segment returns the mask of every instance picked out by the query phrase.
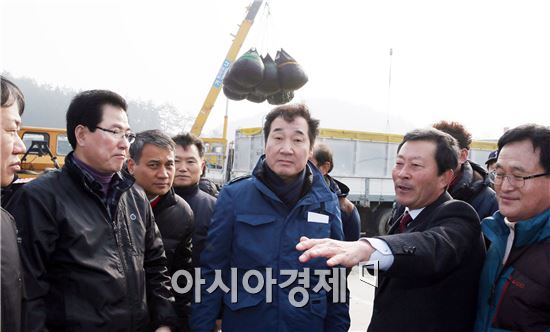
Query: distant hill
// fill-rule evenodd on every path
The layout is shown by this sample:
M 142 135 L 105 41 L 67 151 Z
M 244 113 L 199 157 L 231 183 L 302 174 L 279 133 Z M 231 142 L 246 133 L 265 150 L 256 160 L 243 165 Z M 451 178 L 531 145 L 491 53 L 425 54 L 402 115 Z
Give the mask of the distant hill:
M 374 111 L 367 106 L 352 104 L 341 100 L 326 98 L 305 101 L 314 117 L 321 120 L 321 128 L 341 129 L 363 131 L 384 132 L 402 134 L 416 127 L 408 120 L 391 115 L 389 117 L 383 113 Z M 41 84 L 30 78 L 16 78 L 5 72 L 1 74 L 10 79 L 19 86 L 25 95 L 26 103 L 26 110 L 23 116 L 23 125 L 61 128 L 65 128 L 65 114 L 70 101 L 80 91 Z M 160 129 L 171 135 L 190 129 L 195 115 L 183 114 L 170 104 L 157 105 L 150 101 L 136 101 L 127 99 L 129 107 L 129 120 L 133 131 L 137 132 L 149 129 Z M 230 116 L 228 136 L 230 140 L 234 137 L 235 130 L 248 127 L 262 127 L 265 114 L 275 106 L 264 104 L 260 105 L 242 101 L 244 102 L 231 102 L 230 109 L 232 113 L 251 114 L 244 117 Z M 204 132 L 205 136 L 220 136 L 224 126 L 220 125 Z M 291 102 L 300 102 L 298 99 Z
M 66 124 L 65 119 L 65 114 L 71 100 L 79 91 L 43 84 L 39 84 L 33 79 L 24 77 L 16 78 L 7 72 L 3 72 L 2 75 L 13 81 L 22 91 L 25 96 L 26 107 L 22 119 L 24 126 L 34 126 L 60 128 L 65 128 Z M 180 114 L 174 106 L 169 104 L 156 105 L 150 101 L 136 101 L 127 99 L 130 125 L 133 131 L 137 132 L 149 129 L 159 129 L 171 134 L 175 134 L 191 126 L 192 117 Z

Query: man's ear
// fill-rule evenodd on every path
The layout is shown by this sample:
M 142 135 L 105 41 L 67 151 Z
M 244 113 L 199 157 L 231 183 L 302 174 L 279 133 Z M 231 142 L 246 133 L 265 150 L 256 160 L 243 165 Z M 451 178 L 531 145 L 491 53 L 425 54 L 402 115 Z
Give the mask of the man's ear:
M 331 167 L 331 163 L 327 161 L 328 162 L 324 162 L 323 164 L 318 167 L 322 174 L 324 175 L 328 174 Z
M 87 137 L 90 132 L 88 128 L 82 125 L 78 125 L 74 130 L 76 141 L 76 145 L 79 146 L 86 146 L 87 141 Z
M 203 159 L 201 159 L 201 171 L 200 176 L 202 177 L 206 171 L 205 164 L 206 166 L 206 161 Z
M 444 188 L 446 188 L 449 186 L 453 179 L 455 174 L 453 170 L 449 169 L 439 176 L 440 182 L 440 186 Z
M 130 158 L 127 160 L 127 164 L 128 172 L 133 175 L 135 171 L 135 167 L 136 165 L 135 161 L 131 158 Z
M 469 151 L 468 149 L 461 149 L 459 155 L 458 161 L 459 165 L 460 166 L 465 163 L 468 159 Z

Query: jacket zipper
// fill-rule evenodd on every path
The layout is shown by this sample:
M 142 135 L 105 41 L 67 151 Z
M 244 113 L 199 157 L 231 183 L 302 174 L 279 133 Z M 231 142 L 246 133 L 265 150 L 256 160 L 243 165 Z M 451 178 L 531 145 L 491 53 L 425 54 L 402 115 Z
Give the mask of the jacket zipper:
M 116 228 L 120 237 L 119 245 L 117 245 L 119 253 L 123 266 L 128 294 L 129 301 L 128 305 L 130 310 L 130 330 L 134 330 L 134 303 L 137 303 L 132 285 L 133 284 L 134 288 L 137 288 L 137 277 L 134 275 L 136 279 L 132 282 L 130 279 L 130 275 L 128 265 L 127 263 L 132 260 L 131 253 L 133 247 L 132 242 L 130 238 L 130 231 L 125 217 L 122 217 L 118 223 L 116 220 L 119 218 L 117 218 L 120 205 L 123 204 L 119 201 L 115 210 L 112 222 L 114 226 L 115 221 L 119 227 Z M 127 238 L 128 243 L 126 243 L 128 247 L 126 251 L 124 249 L 125 241 L 123 233 L 124 231 L 124 226 L 125 226 L 128 239 Z
M 496 309 L 494 314 L 492 323 L 493 325 L 493 327 L 496 323 L 499 312 L 500 311 L 502 302 L 505 296 L 509 286 L 512 280 L 512 277 L 510 277 L 506 282 L 504 286 L 499 300 L 496 306 Z M 493 287 L 493 293 L 495 288 L 496 287 Z
M 129 277 L 128 268 L 121 241 L 122 234 L 120 228 L 116 226 L 115 220 L 118 213 L 118 206 L 120 203 L 120 198 L 114 213 L 112 217 L 110 213 L 109 206 L 106 206 L 102 199 L 92 190 L 89 187 L 88 189 L 96 198 L 104 212 L 107 216 L 107 219 L 112 229 L 116 247 L 117 247 L 118 255 L 121 262 L 123 275 L 126 282 L 126 287 L 128 294 L 131 294 L 130 284 Z M 130 330 L 134 330 L 134 312 L 131 297 L 128 302 L 128 306 L 130 314 Z

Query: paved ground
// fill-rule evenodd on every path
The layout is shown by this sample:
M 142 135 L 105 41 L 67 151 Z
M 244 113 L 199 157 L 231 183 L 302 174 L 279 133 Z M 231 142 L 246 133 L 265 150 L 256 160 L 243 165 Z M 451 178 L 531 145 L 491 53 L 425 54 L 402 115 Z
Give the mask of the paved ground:
M 374 294 L 374 287 L 360 280 L 358 267 L 355 267 L 348 277 L 348 286 L 350 290 L 350 305 L 351 327 L 349 331 L 366 331 L 370 321 L 372 313 Z

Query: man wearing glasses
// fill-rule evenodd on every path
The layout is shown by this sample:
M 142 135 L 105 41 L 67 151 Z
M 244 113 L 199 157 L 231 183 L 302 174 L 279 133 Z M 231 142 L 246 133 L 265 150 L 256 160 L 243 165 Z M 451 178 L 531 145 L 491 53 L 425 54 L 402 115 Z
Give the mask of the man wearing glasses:
M 170 331 L 169 327 L 176 324 L 166 266 L 166 258 L 159 232 L 155 224 L 150 205 L 142 191 L 133 186 L 134 180 L 129 174 L 121 171 L 124 162 L 128 156 L 129 147 L 136 137 L 129 129 L 126 101 L 118 94 L 105 90 L 93 90 L 80 93 L 72 101 L 66 114 L 68 139 L 74 151 L 66 157 L 63 169 L 43 175 L 24 186 L 13 196 L 7 208 L 15 217 L 22 242 L 22 259 L 24 268 L 27 304 L 25 310 L 28 331 L 127 331 L 140 331 L 145 330 Z
M 487 239 L 491 242 L 481 274 L 476 331 L 542 331 L 550 328 L 550 159 L 550 127 L 528 124 L 509 130 L 498 140 L 498 156 L 495 172 L 495 187 L 499 209 L 493 216 L 485 219 L 482 223 L 482 230 Z

